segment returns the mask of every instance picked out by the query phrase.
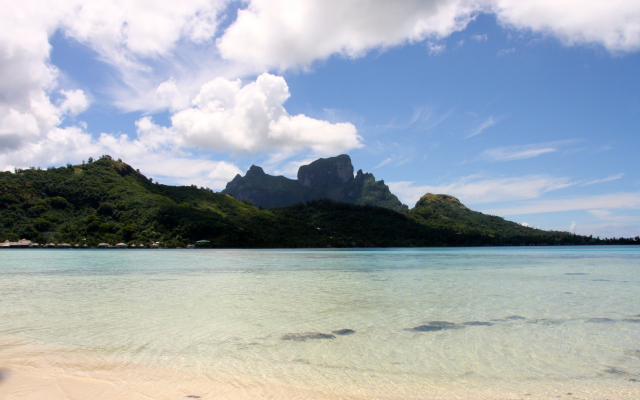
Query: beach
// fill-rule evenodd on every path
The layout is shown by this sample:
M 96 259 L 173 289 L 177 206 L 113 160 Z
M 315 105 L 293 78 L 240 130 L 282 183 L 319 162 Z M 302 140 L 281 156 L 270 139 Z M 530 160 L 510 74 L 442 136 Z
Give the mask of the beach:
M 284 384 L 274 379 L 270 382 L 264 379 L 239 378 L 185 368 L 179 369 L 121 362 L 103 356 L 21 343 L 13 343 L 3 340 L 1 345 L 0 359 L 5 367 L 6 379 L 0 386 L 0 400 L 78 400 L 83 399 L 110 400 L 114 399 L 143 400 L 153 399 L 168 400 L 196 398 L 209 399 L 442 399 L 595 399 L 637 399 L 640 394 L 637 383 L 615 384 L 588 382 L 521 382 L 516 384 L 504 382 L 499 384 L 487 382 L 485 387 L 461 379 L 446 386 L 425 380 L 422 385 L 393 386 L 389 385 L 371 385 L 370 378 L 338 382 L 324 381 L 312 386 L 294 383 Z

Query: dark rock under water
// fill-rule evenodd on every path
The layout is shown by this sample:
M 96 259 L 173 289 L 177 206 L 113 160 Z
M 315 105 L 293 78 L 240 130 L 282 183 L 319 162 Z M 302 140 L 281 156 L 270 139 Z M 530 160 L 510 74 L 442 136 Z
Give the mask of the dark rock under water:
M 438 331 L 442 330 L 444 329 L 440 326 L 428 325 L 422 325 L 407 329 L 404 330 L 411 331 L 419 332 Z
M 490 322 L 480 321 L 467 321 L 469 322 L 464 322 L 463 325 L 470 326 L 491 326 L 494 324 Z
M 509 316 L 505 317 L 505 319 L 510 320 L 524 320 L 527 318 L 522 316 L 516 315 L 511 315 L 513 316 Z
M 616 320 L 609 318 L 591 318 L 587 320 L 587 322 L 596 323 L 607 323 L 616 322 Z
M 446 321 L 429 321 L 427 324 L 418 326 L 412 328 L 406 329 L 407 331 L 422 332 L 436 331 L 454 329 L 461 329 L 465 328 L 465 325 Z
M 338 330 L 332 331 L 333 334 L 340 335 L 350 335 L 355 333 L 355 331 L 351 329 L 342 329 Z
M 281 337 L 281 340 L 304 341 L 310 339 L 335 339 L 336 337 L 335 335 L 318 332 L 305 332 L 303 333 L 290 333 L 285 335 Z
M 446 321 L 429 321 L 428 324 L 429 325 L 442 327 L 444 329 L 459 329 L 464 328 L 464 326 L 460 324 L 458 324 Z
M 528 323 L 546 325 L 556 325 L 561 324 L 566 321 L 559 319 L 539 318 L 541 319 L 536 319 L 528 321 L 527 320 Z

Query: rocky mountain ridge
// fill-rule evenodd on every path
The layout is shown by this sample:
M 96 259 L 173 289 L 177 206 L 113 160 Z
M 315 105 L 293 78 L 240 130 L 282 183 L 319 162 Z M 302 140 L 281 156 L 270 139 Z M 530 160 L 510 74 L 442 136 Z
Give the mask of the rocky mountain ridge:
M 325 198 L 357 205 L 371 205 L 383 207 L 400 212 L 408 211 L 408 207 L 402 204 L 396 196 L 392 194 L 383 180 L 377 182 L 372 173 L 364 173 L 361 169 L 354 175 L 354 168 L 348 155 L 344 154 L 335 157 L 327 158 L 321 158 L 309 164 L 300 167 L 297 174 L 297 180 L 287 178 L 283 176 L 274 176 L 266 174 L 261 167 L 253 165 L 247 172 L 244 177 L 238 175 L 230 182 L 226 186 L 222 193 L 231 194 L 240 201 L 249 201 L 253 204 L 268 209 L 275 207 L 284 207 L 303 202 Z

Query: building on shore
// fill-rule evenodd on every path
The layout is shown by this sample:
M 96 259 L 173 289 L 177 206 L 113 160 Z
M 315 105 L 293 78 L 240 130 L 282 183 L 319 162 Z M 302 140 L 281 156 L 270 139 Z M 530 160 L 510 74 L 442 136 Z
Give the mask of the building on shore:
M 0 243 L 0 248 L 27 248 L 32 246 L 34 244 L 29 240 L 26 239 L 22 239 L 15 242 L 12 242 L 8 240 L 3 241 L 5 242 Z

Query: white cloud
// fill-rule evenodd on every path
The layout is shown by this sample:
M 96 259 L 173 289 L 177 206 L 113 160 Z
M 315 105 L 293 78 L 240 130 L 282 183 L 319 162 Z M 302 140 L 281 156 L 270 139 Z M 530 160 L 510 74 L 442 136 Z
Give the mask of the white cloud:
M 612 213 L 608 210 L 604 209 L 596 209 L 592 210 L 587 210 L 588 213 L 600 219 L 610 218 Z
M 456 197 L 466 204 L 476 204 L 492 202 L 520 200 L 537 198 L 544 193 L 568 187 L 574 185 L 568 178 L 557 178 L 544 175 L 531 175 L 517 178 L 503 178 L 483 179 L 477 176 L 469 176 L 447 184 L 436 186 L 427 185 L 419 186 L 414 186 L 414 182 L 388 182 L 391 191 L 399 197 L 404 204 L 415 204 L 421 196 L 427 193 L 442 194 L 448 194 Z
M 392 158 L 387 158 L 378 165 L 372 169 L 376 169 L 381 167 L 387 164 L 392 161 Z
M 510 0 L 497 0 L 488 2 L 500 21 L 504 24 L 519 29 L 545 33 L 557 37 L 566 45 L 598 44 L 603 46 L 611 52 L 628 51 L 637 51 L 640 47 L 640 3 L 632 0 L 583 1 L 575 0 L 544 0 L 532 1 Z
M 614 193 L 612 194 L 607 194 L 568 198 L 549 200 L 541 200 L 533 202 L 528 202 L 524 204 L 512 207 L 485 210 L 483 212 L 491 214 L 504 216 L 509 215 L 518 215 L 565 211 L 605 209 L 640 209 L 640 193 Z
M 226 1 L 206 0 L 183 0 L 179 2 L 164 0 L 150 2 L 143 0 L 95 0 L 89 1 L 80 0 L 67 2 L 68 8 L 64 14 L 64 19 L 57 22 L 67 35 L 89 45 L 110 63 L 141 66 L 138 57 L 156 57 L 165 55 L 172 51 L 179 40 L 186 39 L 197 43 L 201 43 L 212 38 L 217 28 L 218 15 L 225 5 Z
M 89 106 L 88 94 L 71 87 L 59 87 L 57 68 L 50 63 L 50 36 L 57 32 L 86 45 L 98 53 L 100 59 L 116 67 L 123 82 L 98 90 L 115 95 L 115 104 L 129 111 L 168 109 L 175 113 L 174 127 L 164 135 L 181 134 L 174 140 L 177 146 L 196 145 L 221 151 L 244 152 L 273 151 L 283 153 L 307 149 L 318 154 L 333 154 L 360 146 L 362 141 L 351 124 L 331 123 L 302 115 L 290 116 L 283 107 L 289 89 L 273 80 L 274 88 L 261 88 L 256 81 L 242 87 L 230 80 L 234 103 L 215 106 L 198 102 L 190 109 L 189 101 L 198 90 L 207 95 L 218 96 L 201 85 L 219 75 L 229 79 L 263 72 L 267 68 L 304 68 L 335 54 L 358 58 L 373 49 L 382 49 L 409 43 L 424 42 L 433 52 L 443 45 L 440 39 L 464 28 L 479 12 L 494 13 L 502 24 L 518 29 L 557 37 L 567 45 L 599 44 L 612 53 L 640 50 L 640 2 L 620 0 L 584 2 L 565 0 L 526 2 L 513 0 L 406 0 L 395 2 L 376 0 L 349 2 L 334 0 L 250 0 L 225 32 L 218 32 L 218 23 L 228 2 L 224 0 L 185 0 L 177 3 L 169 0 L 67 0 L 54 2 L 41 0 L 11 0 L 3 3 L 3 18 L 0 27 L 0 155 L 3 164 L 32 159 L 31 150 L 45 159 L 73 157 L 75 145 L 97 143 L 86 137 L 83 126 L 59 128 L 64 118 L 79 114 Z M 551 152 L 548 147 L 508 153 L 508 148 L 484 154 L 490 159 L 517 159 Z M 67 149 L 68 153 L 45 156 L 39 149 Z M 63 96 L 62 101 L 52 101 L 57 92 Z
M 500 147 L 486 150 L 480 155 L 480 159 L 494 162 L 509 161 L 530 158 L 549 153 L 556 152 L 558 148 L 552 147 L 548 144 L 541 145 L 535 144 L 536 145 L 514 146 Z
M 521 223 L 521 225 L 525 227 L 529 227 L 530 225 L 529 223 L 525 222 Z
M 301 66 L 307 66 L 319 59 L 325 59 L 336 53 L 348 57 L 358 57 L 375 48 L 385 48 L 402 44 L 421 41 L 428 38 L 437 40 L 465 27 L 478 6 L 472 2 L 457 0 L 407 0 L 400 2 L 391 2 L 379 0 L 368 0 L 356 2 L 335 0 L 252 0 L 246 9 L 239 11 L 237 19 L 216 43 L 223 57 L 254 66 L 257 70 L 275 68 L 284 69 Z
M 639 235 L 640 231 L 640 224 L 638 224 L 638 218 L 630 217 L 626 217 L 624 222 L 616 221 L 604 221 L 597 223 L 581 223 L 576 228 L 576 234 L 599 236 L 600 238 L 625 237 L 635 237 Z M 565 227 L 558 227 L 557 230 L 563 230 Z
M 494 13 L 502 24 L 520 30 L 538 32 L 556 37 L 566 45 L 599 44 L 611 52 L 640 50 L 640 6 L 638 2 L 626 0 L 599 1 L 557 0 L 528 1 L 512 0 L 408 0 L 392 2 L 381 0 L 367 0 L 356 2 L 333 0 L 252 0 L 246 9 L 239 11 L 238 18 L 218 41 L 218 47 L 225 58 L 252 65 L 257 69 L 304 67 L 319 59 L 325 59 L 335 53 L 348 57 L 358 57 L 372 49 L 383 48 L 430 39 L 440 39 L 465 28 L 470 19 L 480 12 Z M 514 49 L 506 49 L 503 54 Z
M 220 189 L 237 174 L 242 171 L 234 165 L 224 161 L 215 161 L 198 158 L 180 148 L 173 132 L 167 128 L 157 127 L 148 116 L 137 121 L 138 133 L 136 140 L 124 135 L 114 135 L 103 133 L 96 139 L 79 127 L 54 128 L 38 141 L 26 143 L 21 151 L 12 151 L 0 155 L 0 166 L 4 170 L 10 170 L 14 167 L 25 168 L 32 166 L 60 166 L 69 161 L 77 163 L 88 157 L 109 154 L 115 158 L 121 158 L 154 179 L 162 178 L 163 183 L 178 184 L 195 184 Z
M 508 48 L 499 50 L 497 54 L 498 57 L 503 57 L 507 55 L 516 51 L 516 49 L 512 47 L 513 48 Z
M 478 42 L 486 42 L 488 39 L 488 35 L 486 34 L 476 34 L 471 36 L 472 39 Z
M 606 178 L 594 180 L 582 184 L 579 186 L 583 186 L 595 184 L 612 181 L 615 180 L 622 178 L 624 175 L 624 173 L 619 173 L 621 174 L 614 175 Z
M 430 42 L 428 43 L 429 53 L 432 55 L 436 55 L 441 53 L 445 51 L 446 45 L 441 43 Z
M 61 94 L 65 96 L 65 99 L 60 102 L 58 108 L 61 113 L 67 113 L 72 116 L 74 116 L 86 110 L 89 106 L 89 102 L 82 90 L 60 90 Z
M 570 232 L 575 234 L 577 225 L 575 221 L 573 221 L 569 229 L 569 233 Z
M 273 68 L 305 67 L 336 54 L 357 58 L 371 50 L 424 41 L 435 53 L 443 48 L 439 40 L 465 27 L 480 12 L 495 14 L 501 23 L 512 28 L 555 36 L 568 45 L 599 44 L 612 52 L 640 50 L 640 3 L 626 0 L 580 2 L 573 0 L 523 2 L 518 0 L 406 0 L 391 2 L 380 0 L 349 2 L 334 0 L 249 0 L 225 32 L 218 31 L 219 21 L 230 16 L 224 14 L 229 0 L 184 0 L 177 3 L 169 0 L 69 0 L 53 2 L 42 0 L 10 0 L 3 4 L 3 22 L 0 27 L 0 119 L 9 114 L 9 107 L 24 115 L 32 101 L 41 102 L 56 86 L 57 69 L 49 64 L 49 35 L 59 32 L 88 46 L 99 54 L 99 58 L 117 68 L 122 81 L 100 91 L 116 96 L 113 102 L 128 111 L 136 110 L 155 111 L 166 107 L 174 111 L 184 107 L 201 85 L 217 76 L 232 78 L 246 76 Z M 475 40 L 483 40 L 487 35 L 474 35 Z
M 479 134 L 486 129 L 496 124 L 498 121 L 494 120 L 492 116 L 490 116 L 490 117 L 478 126 L 478 127 L 473 133 L 466 137 L 466 138 L 470 138 Z
M 217 151 L 246 152 L 252 153 L 285 150 L 298 150 L 311 149 L 314 154 L 323 155 L 340 153 L 361 146 L 361 138 L 357 133 L 355 126 L 349 123 L 338 123 L 334 124 L 302 115 L 290 116 L 282 105 L 291 96 L 284 78 L 264 73 L 254 81 L 242 87 L 240 80 L 232 81 L 222 78 L 218 78 L 205 84 L 193 101 L 194 107 L 178 112 L 172 116 L 173 127 L 186 144 Z

